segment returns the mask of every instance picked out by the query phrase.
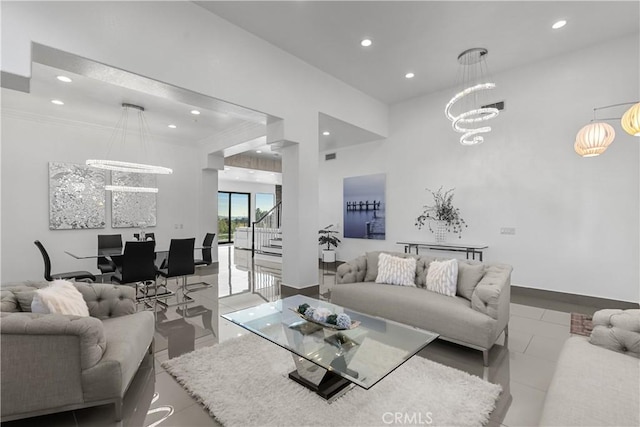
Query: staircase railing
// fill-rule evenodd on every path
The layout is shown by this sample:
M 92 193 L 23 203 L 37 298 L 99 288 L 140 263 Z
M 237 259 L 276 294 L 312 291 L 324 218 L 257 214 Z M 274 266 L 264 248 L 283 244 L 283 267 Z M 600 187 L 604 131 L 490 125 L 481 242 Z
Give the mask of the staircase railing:
M 281 201 L 261 217 L 252 223 L 252 257 L 254 257 L 256 252 L 261 250 L 262 246 L 268 245 L 270 240 L 278 236 L 281 225 L 282 202 Z M 263 230 L 259 233 L 259 238 L 256 238 L 256 228 Z

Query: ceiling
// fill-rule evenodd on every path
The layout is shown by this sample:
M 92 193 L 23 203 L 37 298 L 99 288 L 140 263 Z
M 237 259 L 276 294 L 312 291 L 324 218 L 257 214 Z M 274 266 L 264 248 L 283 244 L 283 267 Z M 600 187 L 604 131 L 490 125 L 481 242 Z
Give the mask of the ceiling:
M 29 94 L 13 91 L 3 91 L 3 107 L 26 111 L 35 116 L 52 117 L 73 122 L 82 122 L 114 129 L 122 115 L 122 103 L 136 104 L 145 108 L 145 118 L 148 123 L 151 136 L 180 144 L 192 144 L 224 130 L 238 126 L 245 122 L 246 118 L 235 116 L 219 110 L 205 109 L 141 91 L 34 62 L 32 66 L 32 74 Z M 128 130 L 137 131 L 139 128 L 134 114 L 130 112 Z M 61 75 L 69 77 L 73 81 L 65 84 L 56 78 Z M 53 98 L 65 102 L 62 106 L 51 104 Z M 199 110 L 201 115 L 194 115 L 189 112 L 195 109 Z M 176 128 L 168 128 L 171 123 Z
M 373 97 L 390 104 L 453 86 L 458 67 L 457 56 L 464 50 L 475 47 L 483 47 L 489 50 L 487 61 L 492 74 L 585 47 L 605 40 L 640 32 L 640 2 L 636 1 L 420 1 L 201 1 L 197 4 Z M 561 19 L 569 21 L 564 28 L 553 30 L 550 25 Z M 372 46 L 363 49 L 359 43 L 364 37 L 373 40 Z M 412 80 L 403 77 L 410 71 L 416 74 Z

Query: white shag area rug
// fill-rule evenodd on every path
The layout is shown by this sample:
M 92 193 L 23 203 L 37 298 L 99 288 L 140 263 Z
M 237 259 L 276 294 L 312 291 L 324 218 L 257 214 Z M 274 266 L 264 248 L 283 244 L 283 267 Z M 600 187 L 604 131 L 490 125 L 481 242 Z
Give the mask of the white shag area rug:
M 288 378 L 288 373 L 295 368 L 291 353 L 262 338 L 251 334 L 202 349 L 162 362 L 163 367 L 178 380 L 189 393 L 202 403 L 217 420 L 225 426 L 383 426 L 387 425 L 478 426 L 485 424 L 501 391 L 501 387 L 464 372 L 415 356 L 368 390 L 356 386 L 331 404 L 309 390 Z

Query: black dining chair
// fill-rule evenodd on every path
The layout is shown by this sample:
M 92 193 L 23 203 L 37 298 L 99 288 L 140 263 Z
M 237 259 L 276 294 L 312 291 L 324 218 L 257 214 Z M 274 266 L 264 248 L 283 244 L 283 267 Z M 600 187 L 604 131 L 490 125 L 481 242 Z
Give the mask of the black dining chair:
M 122 249 L 122 236 L 119 234 L 104 235 L 100 234 L 98 237 L 98 251 L 106 249 Z M 97 257 L 97 266 L 102 274 L 112 273 L 117 270 L 120 262 L 120 256 L 112 256 L 111 260 L 106 257 Z
M 151 298 L 160 297 L 157 291 L 156 278 L 156 269 L 154 260 L 155 252 L 155 241 L 145 241 L 141 242 L 135 241 L 129 241 L 125 243 L 124 252 L 122 256 L 121 270 L 112 275 L 111 281 L 121 284 L 135 284 L 136 290 L 136 298 L 139 300 L 146 300 L 150 298 L 148 292 L 150 287 L 154 287 L 154 292 Z M 139 286 L 143 286 L 143 294 L 139 296 Z M 171 296 L 169 294 L 164 296 Z
M 166 268 L 161 268 L 156 271 L 165 279 L 164 283 L 165 289 L 167 286 L 167 282 L 169 278 L 181 279 L 179 286 L 182 290 L 184 298 L 184 302 L 178 302 L 178 304 L 188 303 L 193 301 L 187 294 L 187 290 L 186 286 L 187 280 L 187 276 L 195 274 L 194 256 L 195 238 L 188 238 L 184 239 L 171 239 Z
M 205 237 L 202 244 L 203 247 L 201 251 L 202 255 L 202 259 L 198 259 L 194 260 L 195 266 L 206 265 L 210 265 L 212 262 L 212 255 L 211 251 L 213 242 L 215 237 L 215 233 L 206 233 Z
M 151 240 L 155 241 L 155 234 L 152 232 L 148 233 L 145 233 L 145 240 Z M 135 240 L 139 240 L 140 233 L 134 233 L 133 235 Z
M 40 251 L 43 258 L 44 264 L 44 276 L 45 280 L 50 281 L 57 279 L 74 279 L 77 281 L 88 281 L 92 282 L 96 281 L 96 277 L 91 273 L 87 271 L 76 271 L 60 273 L 51 273 L 51 261 L 47 251 L 39 240 L 35 240 L 34 243 Z

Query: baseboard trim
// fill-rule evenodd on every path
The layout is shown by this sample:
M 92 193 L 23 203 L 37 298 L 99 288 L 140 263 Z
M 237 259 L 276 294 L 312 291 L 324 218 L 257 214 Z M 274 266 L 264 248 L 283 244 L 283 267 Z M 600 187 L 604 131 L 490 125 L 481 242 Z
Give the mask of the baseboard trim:
M 517 302 L 518 297 L 531 298 L 559 302 L 575 304 L 583 306 L 592 307 L 599 309 L 636 309 L 640 308 L 639 304 L 630 302 L 589 296 L 530 288 L 513 285 L 511 287 L 512 302 Z

